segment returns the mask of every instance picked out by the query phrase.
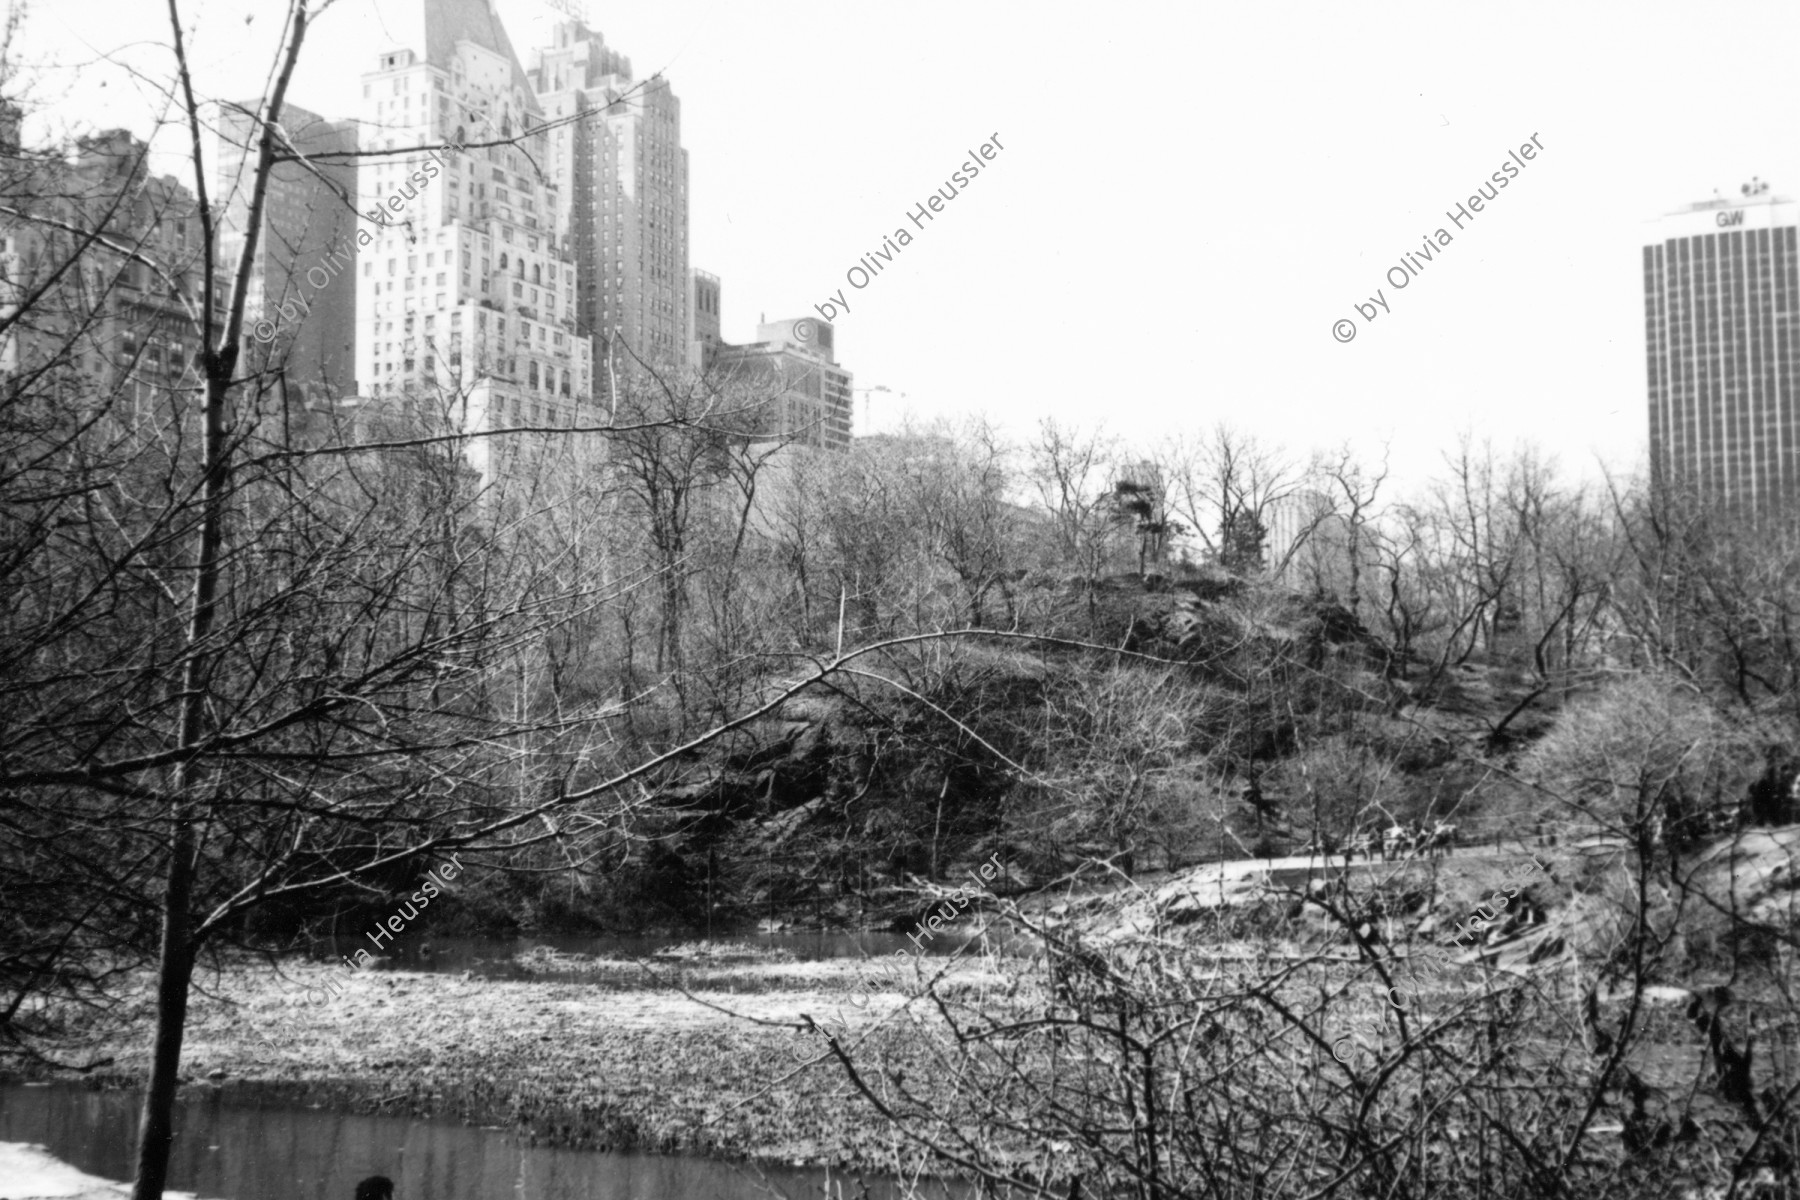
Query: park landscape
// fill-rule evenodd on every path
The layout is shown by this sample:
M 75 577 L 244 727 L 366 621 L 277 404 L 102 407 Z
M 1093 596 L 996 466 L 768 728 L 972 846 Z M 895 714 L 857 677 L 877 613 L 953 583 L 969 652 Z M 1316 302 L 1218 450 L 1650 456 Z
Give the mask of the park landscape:
M 0 336 L 31 334 L 34 358 L 8 360 L 0 417 L 0 1080 L 20 1110 L 52 1092 L 131 1098 L 133 1200 L 165 1194 L 181 1115 L 211 1107 L 383 1115 L 501 1130 L 525 1146 L 798 1165 L 903 1193 L 1162 1199 L 1351 1197 L 1774 1200 L 1800 1187 L 1795 971 L 1800 833 L 1800 545 L 1791 520 L 1749 516 L 1655 472 L 1574 471 L 1533 446 L 1455 439 L 1432 477 L 1402 482 L 1380 450 L 1280 445 L 1176 404 L 1154 437 L 1042 419 L 1021 432 L 982 416 L 919 422 L 827 452 L 762 420 L 776 389 L 673 363 L 624 358 L 563 422 L 470 431 L 467 390 L 440 386 L 319 402 L 289 392 L 279 338 L 261 343 L 243 297 L 259 263 L 254 231 L 226 255 L 220 211 L 127 162 L 98 189 L 64 192 L 70 144 L 22 140 L 9 122 L 4 212 L 42 233 L 26 274 L 9 278 Z M 251 194 L 301 162 L 278 120 L 315 11 L 294 0 L 246 158 Z M 105 369 L 122 332 L 80 289 L 128 288 L 187 329 L 178 354 Z M 209 127 L 172 3 L 168 122 L 196 142 Z M 796 954 L 774 939 L 798 932 L 891 938 L 858 955 Z M 463 971 L 421 965 L 441 948 L 489 939 L 509 948 Z M 502 122 L 492 140 L 529 149 L 545 130 Z M 634 954 L 601 943 L 648 934 L 679 943 Z

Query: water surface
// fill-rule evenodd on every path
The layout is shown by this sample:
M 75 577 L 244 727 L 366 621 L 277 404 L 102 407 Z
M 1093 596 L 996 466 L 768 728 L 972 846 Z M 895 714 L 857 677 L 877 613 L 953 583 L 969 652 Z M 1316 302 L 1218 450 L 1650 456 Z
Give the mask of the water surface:
M 351 1200 L 357 1180 L 380 1173 L 396 1181 L 395 1200 L 737 1200 L 836 1196 L 858 1197 L 855 1178 L 803 1169 L 766 1168 L 687 1157 L 529 1147 L 503 1131 L 469 1127 L 446 1121 L 340 1114 L 313 1109 L 264 1106 L 217 1093 L 179 1104 L 169 1187 L 223 1200 Z M 37 1143 L 82 1171 L 121 1182 L 132 1176 L 139 1099 L 130 1093 L 93 1091 L 73 1086 L 7 1086 L 0 1086 L 0 1141 Z M 890 1180 L 870 1179 L 872 1200 L 900 1200 L 902 1193 Z M 968 1197 L 971 1190 L 936 1185 L 929 1194 L 935 1197 Z

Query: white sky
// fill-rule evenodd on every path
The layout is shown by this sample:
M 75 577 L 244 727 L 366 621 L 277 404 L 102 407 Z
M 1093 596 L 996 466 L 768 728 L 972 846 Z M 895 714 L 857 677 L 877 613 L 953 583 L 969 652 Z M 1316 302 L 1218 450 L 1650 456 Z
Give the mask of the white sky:
M 590 22 L 646 76 L 663 69 L 681 100 L 691 174 L 691 264 L 723 277 L 725 338 L 748 341 L 759 316 L 797 316 L 842 287 L 853 309 L 837 320 L 839 356 L 863 386 L 887 385 L 921 415 L 985 412 L 1022 434 L 1043 414 L 1137 438 L 1223 420 L 1299 451 L 1352 438 L 1365 448 L 1390 438 L 1401 478 L 1416 481 L 1463 427 L 1504 444 L 1529 437 L 1581 472 L 1598 456 L 1629 468 L 1643 451 L 1645 418 L 1640 249 L 1647 219 L 1760 175 L 1781 194 L 1800 192 L 1800 4 L 1400 4 L 937 2 L 875 7 L 794 0 L 590 0 Z M 153 127 L 158 96 L 148 81 L 170 77 L 165 0 L 35 0 L 25 60 L 47 68 L 32 94 L 59 128 Z M 315 25 L 292 99 L 332 119 L 358 115 L 360 83 L 410 0 L 339 0 Z M 198 30 L 192 52 L 204 94 L 237 98 L 261 92 L 284 7 L 278 0 L 180 0 Z M 903 215 L 948 179 L 974 145 L 998 133 L 1003 153 L 922 232 Z M 1443 216 L 1535 133 L 1544 152 L 1461 233 Z M 537 0 L 498 0 L 520 57 L 545 39 L 554 14 Z M 903 224 L 916 238 L 866 289 L 849 289 L 844 271 Z M 1440 226 L 1455 238 L 1402 293 L 1383 280 L 1385 270 Z M 1380 287 L 1392 309 L 1366 324 L 1352 308 Z M 182 171 L 180 140 L 163 138 L 163 170 Z M 136 66 L 142 77 L 94 61 L 102 51 Z M 1355 342 L 1334 341 L 1332 324 L 1355 320 Z

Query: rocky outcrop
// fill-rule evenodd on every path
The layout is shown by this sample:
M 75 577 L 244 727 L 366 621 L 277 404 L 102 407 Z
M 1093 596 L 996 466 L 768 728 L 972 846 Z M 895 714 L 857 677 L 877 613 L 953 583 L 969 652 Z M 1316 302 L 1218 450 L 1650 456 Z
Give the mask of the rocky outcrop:
M 681 810 L 698 810 L 733 816 L 792 808 L 819 797 L 830 783 L 834 752 L 833 717 L 822 715 L 807 719 L 769 721 L 740 730 L 711 761 L 695 764 L 686 780 L 661 789 L 656 798 L 666 808 Z

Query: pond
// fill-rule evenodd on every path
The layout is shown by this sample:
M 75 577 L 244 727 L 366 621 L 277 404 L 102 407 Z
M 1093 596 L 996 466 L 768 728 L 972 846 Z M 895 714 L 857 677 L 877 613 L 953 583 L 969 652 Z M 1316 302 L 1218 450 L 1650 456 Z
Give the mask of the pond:
M 313 1109 L 266 1106 L 216 1093 L 179 1104 L 169 1187 L 211 1200 L 351 1200 L 356 1182 L 371 1174 L 385 1174 L 396 1183 L 395 1200 L 736 1200 L 812 1197 L 861 1196 L 856 1179 L 820 1171 L 727 1163 L 691 1157 L 531 1148 L 503 1131 L 440 1121 L 340 1114 Z M 77 1086 L 0 1086 L 0 1142 L 34 1142 L 84 1172 L 119 1181 L 132 1177 L 140 1099 L 131 1093 L 91 1091 Z M 870 1178 L 870 1200 L 899 1200 L 902 1191 L 892 1181 Z M 939 1183 L 927 1195 L 961 1200 L 974 1194 L 967 1187 Z

